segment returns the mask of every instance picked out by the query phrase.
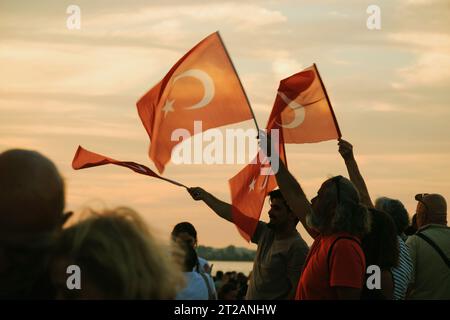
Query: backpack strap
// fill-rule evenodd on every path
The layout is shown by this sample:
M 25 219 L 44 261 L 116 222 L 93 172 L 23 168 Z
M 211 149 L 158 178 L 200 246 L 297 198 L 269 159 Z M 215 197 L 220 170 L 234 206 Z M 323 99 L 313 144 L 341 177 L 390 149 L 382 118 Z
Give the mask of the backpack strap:
M 450 267 L 450 260 L 444 253 L 440 247 L 432 240 L 427 236 L 424 234 L 420 232 L 419 232 L 415 234 L 415 235 L 427 242 L 440 256 L 449 269 Z
M 200 272 L 199 273 L 202 277 L 206 285 L 208 292 L 208 300 L 215 300 L 215 298 L 214 296 L 208 280 L 206 275 L 204 274 L 206 273 Z
M 357 243 L 362 249 L 361 244 L 357 239 L 356 239 L 352 237 L 347 236 L 343 236 L 335 239 L 329 248 L 328 252 L 327 261 L 328 270 L 330 270 L 330 261 L 332 253 L 335 243 L 342 239 L 351 240 Z M 330 272 L 329 273 L 330 275 Z

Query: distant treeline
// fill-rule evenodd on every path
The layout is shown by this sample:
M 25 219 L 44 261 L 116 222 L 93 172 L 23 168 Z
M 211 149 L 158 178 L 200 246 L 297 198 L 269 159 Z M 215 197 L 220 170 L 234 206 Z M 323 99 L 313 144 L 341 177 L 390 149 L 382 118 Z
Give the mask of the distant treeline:
M 217 248 L 201 246 L 197 248 L 198 255 L 208 260 L 225 261 L 253 261 L 255 256 L 256 252 L 255 250 L 251 250 L 244 248 L 236 247 L 231 245 L 224 248 Z

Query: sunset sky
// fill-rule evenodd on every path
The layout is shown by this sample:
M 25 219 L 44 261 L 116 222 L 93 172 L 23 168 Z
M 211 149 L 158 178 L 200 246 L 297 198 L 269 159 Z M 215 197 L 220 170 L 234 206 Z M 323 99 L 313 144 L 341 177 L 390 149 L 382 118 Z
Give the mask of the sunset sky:
M 256 248 L 243 240 L 233 225 L 217 217 L 202 203 L 192 201 L 185 189 L 113 166 L 72 171 L 71 162 L 78 145 L 113 158 L 138 162 L 154 168 L 147 155 L 149 140 L 136 111 L 136 101 L 163 77 L 180 57 L 206 36 L 219 30 L 242 81 L 260 126 L 264 127 L 272 107 L 279 81 L 316 63 L 326 86 L 344 138 L 354 144 L 356 157 L 372 197 L 387 196 L 401 200 L 411 215 L 415 212 L 415 193 L 439 193 L 450 200 L 450 110 L 448 106 L 450 94 L 450 6 L 449 0 L 323 1 L 204 1 L 182 0 L 151 1 L 143 0 L 117 1 L 26 1 L 0 0 L 0 152 L 12 148 L 35 149 L 53 160 L 66 180 L 67 194 L 67 210 L 79 210 L 85 206 L 104 207 L 129 206 L 141 213 L 157 235 L 165 241 L 176 222 L 191 221 L 197 229 L 200 244 L 218 247 L 233 245 Z M 335 174 L 347 175 L 344 164 L 337 151 L 337 140 L 313 144 L 287 146 L 287 155 L 290 169 L 299 180 L 309 197 L 313 197 L 324 180 Z M 228 182 L 244 165 L 169 165 L 163 175 L 191 186 L 201 186 L 223 200 L 230 200 Z M 381 30 L 368 30 L 366 7 L 376 3 L 381 9 Z M 81 30 L 68 30 L 66 8 L 72 4 L 81 7 Z M 253 123 L 248 121 L 231 127 L 252 129 Z M 261 218 L 267 220 L 267 203 Z M 311 243 L 301 226 L 298 231 Z

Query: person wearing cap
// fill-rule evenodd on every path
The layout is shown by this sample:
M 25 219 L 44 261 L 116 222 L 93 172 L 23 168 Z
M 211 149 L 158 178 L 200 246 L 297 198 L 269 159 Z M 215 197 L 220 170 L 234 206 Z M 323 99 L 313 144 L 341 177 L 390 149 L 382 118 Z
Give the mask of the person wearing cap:
M 49 251 L 52 240 L 52 235 L 59 230 L 70 215 L 63 212 L 65 202 L 64 187 L 64 182 L 55 165 L 47 158 L 35 151 L 15 149 L 0 153 L 0 298 L 13 299 L 52 298 L 52 291 L 47 271 Z
M 445 198 L 439 194 L 428 194 L 417 194 L 414 198 L 418 201 L 416 210 L 418 231 L 407 239 L 406 243 L 408 246 L 413 265 L 413 271 L 408 294 L 408 299 L 450 299 L 450 228 L 447 227 L 447 206 Z

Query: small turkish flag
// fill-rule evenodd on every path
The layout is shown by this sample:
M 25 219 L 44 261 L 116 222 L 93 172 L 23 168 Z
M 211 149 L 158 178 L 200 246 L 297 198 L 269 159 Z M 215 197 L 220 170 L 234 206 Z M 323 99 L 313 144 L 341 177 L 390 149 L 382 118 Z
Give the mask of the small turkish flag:
M 187 188 L 182 184 L 177 182 L 160 176 L 153 171 L 149 168 L 143 165 L 134 162 L 126 161 L 120 161 L 95 153 L 87 150 L 80 146 L 79 146 L 73 159 L 72 164 L 73 169 L 77 170 L 92 167 L 110 164 L 121 166 L 128 168 L 138 173 L 149 176 L 164 180 L 176 185 L 181 186 Z
M 331 105 L 328 98 L 325 88 L 315 65 L 314 65 L 279 82 L 280 83 L 277 94 L 267 127 L 269 129 L 280 129 L 285 143 L 310 143 L 340 138 L 341 134 Z
M 233 177 L 229 180 L 229 184 L 232 201 L 232 213 L 233 221 L 242 236 L 249 242 L 253 235 L 260 217 L 266 196 L 271 191 L 277 187 L 276 177 L 267 158 L 261 150 L 260 152 L 252 162 L 247 165 Z M 281 161 L 286 162 L 283 141 L 281 140 L 278 146 L 278 151 Z

